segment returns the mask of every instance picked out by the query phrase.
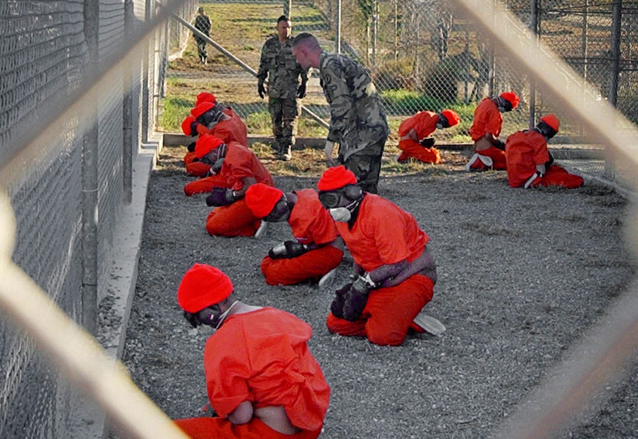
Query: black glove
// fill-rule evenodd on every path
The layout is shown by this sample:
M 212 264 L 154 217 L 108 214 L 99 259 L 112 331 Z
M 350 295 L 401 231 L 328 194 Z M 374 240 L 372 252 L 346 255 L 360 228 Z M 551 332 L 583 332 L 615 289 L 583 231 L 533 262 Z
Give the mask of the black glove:
M 505 149 L 505 143 L 502 141 L 497 139 L 493 145 L 497 148 L 504 151 Z
M 266 94 L 266 91 L 264 87 L 264 82 L 261 80 L 259 80 L 258 85 L 258 93 L 260 97 L 261 98 L 263 99 Z
M 306 246 L 302 244 L 297 241 L 289 240 L 277 245 L 271 249 L 269 251 L 268 255 L 273 259 L 294 258 L 304 254 L 309 250 Z
M 435 140 L 432 138 L 425 138 L 420 141 L 420 145 L 426 148 L 430 148 L 435 144 Z
M 196 142 L 194 142 L 190 143 L 187 147 L 188 151 L 190 152 L 194 152 L 196 144 Z
M 232 204 L 237 199 L 233 191 L 230 189 L 215 187 L 212 191 L 210 195 L 206 198 L 206 202 L 207 206 L 224 206 Z
M 346 293 L 350 291 L 352 287 L 352 283 L 348 283 L 343 287 L 335 292 L 335 297 L 331 305 L 331 312 L 335 317 L 343 319 L 344 317 L 344 311 L 345 297 Z
M 200 323 L 195 314 L 184 311 L 183 314 L 184 318 L 191 324 L 193 328 L 197 328 L 197 327 Z
M 356 280 L 349 292 L 345 292 L 343 308 L 343 319 L 350 321 L 357 321 L 360 317 L 367 302 L 368 296 L 370 290 L 367 287 L 360 290 L 355 287 Z
M 306 81 L 302 81 L 298 89 L 298 90 L 297 94 L 298 98 L 302 99 L 305 97 L 306 93 Z

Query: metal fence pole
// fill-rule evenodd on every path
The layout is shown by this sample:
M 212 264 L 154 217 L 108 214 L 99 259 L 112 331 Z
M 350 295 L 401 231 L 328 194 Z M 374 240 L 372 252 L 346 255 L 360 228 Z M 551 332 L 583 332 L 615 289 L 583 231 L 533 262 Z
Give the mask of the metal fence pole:
M 610 78 L 609 84 L 608 99 L 609 103 L 615 107 L 617 106 L 618 85 L 620 61 L 620 44 L 621 32 L 622 10 L 622 0 L 614 0 L 612 7 L 611 51 Z M 604 177 L 610 180 L 614 181 L 614 162 L 610 154 L 605 161 Z
M 488 95 L 493 98 L 495 91 L 494 83 L 495 81 L 495 44 L 491 39 L 489 42 L 489 49 L 488 60 L 489 64 L 488 81 Z M 491 2 L 492 10 L 495 10 L 496 6 L 495 0 Z M 493 18 L 492 26 L 497 26 Z M 492 17 L 496 16 L 492 12 Z
M 536 42 L 538 43 L 540 36 L 539 3 L 542 0 L 531 0 L 531 18 L 530 27 L 532 32 L 535 36 Z M 529 106 L 529 115 L 528 126 L 531 130 L 535 125 L 535 117 L 536 95 L 536 82 L 534 78 L 530 78 L 529 91 L 530 91 Z
M 144 143 L 148 142 L 150 125 L 149 98 L 149 81 L 150 59 L 151 54 L 150 47 L 154 40 L 153 38 L 149 38 L 149 40 L 144 44 L 143 59 L 142 99 L 142 142 Z M 145 5 L 145 21 L 146 23 L 150 22 L 152 16 L 151 13 L 151 8 L 154 0 L 146 0 Z
M 284 0 L 283 9 L 283 15 L 285 15 L 290 19 L 292 19 L 291 15 L 292 7 L 292 0 Z
M 341 53 L 341 0 L 336 0 L 335 23 L 335 53 Z
M 132 199 L 132 178 L 133 146 L 134 142 L 133 135 L 133 110 L 132 87 L 132 62 L 130 61 L 125 63 L 123 71 L 123 155 L 123 199 L 126 204 L 131 203 Z M 128 41 L 132 34 L 134 6 L 132 0 L 125 0 L 124 5 L 125 39 Z
M 82 281 L 82 324 L 89 333 L 95 334 L 97 325 L 97 290 L 98 268 L 98 114 L 97 104 L 98 98 L 92 100 L 93 104 L 83 114 L 86 129 L 83 136 L 82 157 Z M 91 77 L 95 75 L 99 59 L 99 2 L 91 0 L 84 0 L 84 29 L 88 52 L 88 61 L 85 67 L 85 77 Z

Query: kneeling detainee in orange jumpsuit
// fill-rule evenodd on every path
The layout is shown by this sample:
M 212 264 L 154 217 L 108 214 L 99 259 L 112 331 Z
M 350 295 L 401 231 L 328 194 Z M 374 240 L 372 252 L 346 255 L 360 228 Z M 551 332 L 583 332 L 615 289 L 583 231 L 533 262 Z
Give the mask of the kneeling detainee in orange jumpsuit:
M 470 129 L 470 134 L 473 141 L 475 154 L 470 159 L 464 168 L 468 171 L 473 170 L 477 170 L 481 171 L 490 169 L 501 170 L 506 170 L 506 157 L 504 151 L 504 142 L 498 139 L 502 128 L 503 120 L 501 113 L 510 111 L 517 107 L 519 102 L 518 96 L 513 92 L 505 92 L 496 98 L 484 98 L 475 109 L 473 123 Z
M 227 145 L 217 138 L 207 135 L 203 135 L 198 139 L 195 151 L 198 157 L 212 164 L 211 169 L 219 169 L 218 174 L 187 184 L 185 190 L 188 195 L 189 186 L 193 193 L 211 192 L 206 201 L 207 205 L 216 206 L 207 217 L 206 228 L 209 234 L 216 236 L 250 236 L 261 237 L 257 231 L 264 230 L 261 220 L 254 215 L 247 205 L 244 196 L 247 189 L 252 185 L 259 182 L 270 186 L 274 186 L 273 180 L 267 170 L 252 151 L 236 142 L 231 142 Z
M 429 237 L 419 227 L 414 217 L 391 202 L 377 195 L 363 192 L 353 173 L 342 166 L 326 169 L 318 183 L 320 201 L 334 219 L 339 233 L 345 242 L 355 262 L 356 280 L 337 291 L 327 318 L 327 327 L 331 332 L 346 336 L 366 336 L 370 342 L 381 345 L 400 345 L 410 329 L 423 332 L 414 321 L 433 296 L 433 288 L 436 281 L 436 265 L 426 247 Z
M 325 379 L 320 366 L 306 345 L 312 334 L 311 326 L 291 314 L 274 308 L 253 306 L 241 302 L 235 294 L 231 280 L 217 268 L 203 264 L 196 264 L 185 273 L 178 289 L 177 300 L 187 320 L 195 327 L 202 325 L 212 326 L 216 330 L 207 340 L 204 352 L 204 368 L 209 401 L 217 416 L 181 419 L 174 421 L 191 439 L 314 439 L 320 435 L 329 402 L 330 388 Z
M 427 137 L 437 129 L 448 128 L 457 125 L 460 119 L 455 111 L 447 109 L 438 114 L 428 111 L 419 111 L 414 115 L 402 122 L 399 127 L 398 134 L 400 138 L 398 146 L 401 152 L 397 159 L 398 162 L 407 161 L 410 157 L 423 162 L 437 164 L 441 162 L 440 151 L 433 146 L 435 142 L 433 138 Z
M 194 136 L 206 134 L 212 135 L 227 143 L 234 141 L 246 146 L 248 145 L 247 134 L 247 128 L 239 116 L 229 107 L 214 101 L 203 101 L 191 110 L 191 115 L 195 120 L 195 124 L 191 125 L 191 135 Z M 199 162 L 194 154 L 194 150 L 189 149 L 189 151 L 184 157 L 187 173 L 196 176 L 206 176 L 208 172 L 208 168 L 203 163 Z M 183 130 L 186 119 L 182 125 Z M 196 128 L 192 130 L 193 125 Z
M 570 189 L 582 186 L 584 182 L 583 178 L 568 172 L 560 166 L 553 164 L 553 159 L 547 148 L 547 141 L 553 137 L 559 130 L 560 122 L 555 115 L 550 114 L 543 117 L 534 129 L 517 132 L 509 136 L 506 146 L 508 180 L 511 187 L 519 187 L 558 186 Z
M 314 189 L 304 189 L 286 193 L 276 188 L 259 183 L 248 188 L 245 198 L 247 205 L 255 215 L 267 222 L 275 222 L 288 221 L 295 240 L 286 241 L 273 247 L 261 262 L 261 269 L 269 285 L 292 285 L 308 280 L 319 281 L 321 286 L 325 286 L 334 275 L 336 267 L 341 263 L 343 255 L 341 238 L 335 246 L 338 237 L 334 220 L 322 206 Z

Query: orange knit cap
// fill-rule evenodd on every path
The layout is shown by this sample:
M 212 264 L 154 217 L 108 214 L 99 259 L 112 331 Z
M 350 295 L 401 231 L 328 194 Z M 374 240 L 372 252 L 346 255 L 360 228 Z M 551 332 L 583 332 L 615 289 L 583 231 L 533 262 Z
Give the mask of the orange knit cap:
M 185 135 L 187 136 L 191 136 L 196 133 L 192 133 L 191 127 L 192 123 L 196 121 L 194 117 L 189 115 L 183 121 L 181 125 L 182 130 Z
M 213 136 L 208 134 L 204 134 L 196 141 L 195 150 L 196 157 L 200 159 L 209 154 L 212 150 L 217 148 L 224 143 L 222 140 Z
M 233 291 L 233 285 L 229 277 L 220 270 L 209 265 L 196 263 L 187 271 L 182 279 L 178 288 L 177 297 L 178 304 L 185 312 L 196 313 L 209 306 L 217 304 L 227 298 Z
M 214 108 L 215 104 L 211 102 L 203 102 L 196 105 L 196 107 L 191 110 L 191 115 L 195 118 L 197 118 L 206 112 L 213 108 Z
M 339 166 L 328 168 L 323 174 L 318 182 L 317 186 L 320 191 L 329 191 L 342 188 L 343 187 L 350 184 L 356 184 L 357 180 L 355 174 L 351 171 L 347 169 L 342 165 Z
M 460 122 L 460 118 L 456 112 L 452 110 L 448 109 L 444 109 L 441 113 L 447 120 L 449 124 L 449 128 L 456 125 Z
M 558 132 L 559 131 L 560 123 L 559 119 L 553 114 L 549 114 L 541 118 L 541 121 L 544 122 L 551 127 L 554 131 Z
M 505 92 L 501 94 L 501 97 L 509 101 L 512 106 L 512 109 L 514 109 L 518 106 L 519 102 L 519 97 L 513 92 Z
M 280 189 L 260 183 L 250 185 L 245 194 L 245 200 L 247 205 L 254 215 L 259 218 L 263 218 L 269 215 L 279 200 L 283 197 L 284 193 Z
M 210 102 L 214 104 L 216 104 L 216 98 L 212 93 L 206 92 L 201 92 L 201 93 L 197 95 L 196 102 L 195 106 L 196 106 L 203 102 Z

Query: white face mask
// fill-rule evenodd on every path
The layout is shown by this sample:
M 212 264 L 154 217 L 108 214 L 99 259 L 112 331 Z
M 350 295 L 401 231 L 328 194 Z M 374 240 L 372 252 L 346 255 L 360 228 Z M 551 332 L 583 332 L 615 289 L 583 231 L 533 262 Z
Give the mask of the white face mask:
M 342 222 L 348 222 L 351 218 L 351 212 L 345 207 L 339 207 L 337 208 L 333 208 L 329 209 L 329 212 L 332 217 L 335 221 Z

